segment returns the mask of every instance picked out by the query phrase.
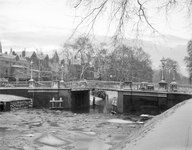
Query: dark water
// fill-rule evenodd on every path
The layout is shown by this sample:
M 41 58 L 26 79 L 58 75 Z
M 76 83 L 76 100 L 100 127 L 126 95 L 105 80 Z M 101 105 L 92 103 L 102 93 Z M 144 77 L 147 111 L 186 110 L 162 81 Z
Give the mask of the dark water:
M 75 109 L 71 112 L 76 113 L 81 113 L 79 114 L 84 113 L 88 113 L 92 114 L 97 113 L 110 113 L 110 109 L 107 109 L 106 105 L 97 105 L 93 106 L 91 104 L 89 108 Z

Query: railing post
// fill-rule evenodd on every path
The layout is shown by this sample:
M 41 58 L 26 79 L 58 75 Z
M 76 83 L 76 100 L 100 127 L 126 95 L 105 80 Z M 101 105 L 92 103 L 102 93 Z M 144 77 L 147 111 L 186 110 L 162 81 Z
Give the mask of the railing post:
M 132 90 L 132 82 L 131 81 L 129 82 L 124 82 L 120 83 L 120 89 L 128 89 Z
M 173 78 L 171 84 L 170 82 L 170 87 L 171 91 L 176 92 L 177 92 L 178 88 L 177 90 L 177 82 L 175 81 L 176 77 L 175 79 L 176 71 L 176 63 L 174 63 L 173 66 Z
M 33 62 L 32 60 L 30 64 L 31 66 L 31 79 L 29 81 L 29 87 L 34 88 L 35 86 L 35 80 L 33 78 Z
M 164 56 L 162 60 L 161 59 L 162 65 L 162 78 L 160 82 L 159 83 L 159 90 L 162 91 L 166 91 L 167 89 L 167 82 L 165 81 L 164 70 L 166 59 L 164 59 Z
M 61 75 L 60 88 L 66 88 L 66 85 L 64 79 L 64 65 L 62 63 L 61 70 Z
M 59 85 L 59 81 L 58 80 L 54 80 L 53 82 L 52 80 L 52 88 L 59 88 L 60 86 Z

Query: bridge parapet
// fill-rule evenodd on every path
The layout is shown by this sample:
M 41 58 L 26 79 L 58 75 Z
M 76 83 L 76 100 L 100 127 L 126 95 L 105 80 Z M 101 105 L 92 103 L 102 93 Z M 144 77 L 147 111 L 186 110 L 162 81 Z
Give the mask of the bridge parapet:
M 157 83 L 139 82 L 128 82 L 110 81 L 91 80 L 82 80 L 80 81 L 73 81 L 65 82 L 66 88 L 80 89 L 81 88 L 91 89 L 98 88 L 96 89 L 121 90 L 144 90 L 155 91 L 159 91 L 159 84 Z M 177 84 L 177 89 L 175 90 L 172 89 L 170 84 L 168 89 L 165 89 L 165 91 L 170 92 L 188 93 L 192 93 L 192 86 L 190 85 Z M 13 82 L 9 82 L 3 87 L 29 87 L 29 85 L 28 81 L 21 81 L 17 82 L 11 81 Z M 52 88 L 53 86 L 53 81 L 34 81 L 35 83 L 35 87 L 40 88 Z M 58 82 L 58 87 L 59 89 L 59 80 Z M 62 86 L 60 87 L 61 89 L 62 87 Z
M 186 93 L 192 93 L 192 86 L 190 85 L 186 85 L 178 84 L 177 87 L 177 92 Z
M 52 81 L 37 81 L 35 84 L 36 87 L 50 87 L 50 89 L 52 85 Z
M 120 87 L 120 82 L 114 81 L 106 81 L 90 80 L 81 80 L 83 81 L 78 81 L 66 82 L 66 85 L 70 88 L 82 88 L 80 87 L 89 88 L 99 88 L 114 89 L 119 89 Z

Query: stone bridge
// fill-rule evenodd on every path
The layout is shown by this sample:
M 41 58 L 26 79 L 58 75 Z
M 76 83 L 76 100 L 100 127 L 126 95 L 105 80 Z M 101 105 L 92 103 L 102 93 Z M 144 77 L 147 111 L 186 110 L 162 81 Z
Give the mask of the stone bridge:
M 116 101 L 117 107 L 117 111 L 121 113 L 140 112 L 145 113 L 149 113 L 148 111 L 158 113 L 167 109 L 175 105 L 176 104 L 192 97 L 192 86 L 187 85 L 183 85 L 177 84 L 176 88 L 171 86 L 165 86 L 161 87 L 161 85 L 157 83 L 137 82 L 125 82 L 109 81 L 87 80 L 81 81 L 64 82 L 58 81 L 40 81 L 36 82 L 34 81 L 29 83 L 23 82 L 15 83 L 13 82 L 9 83 L 2 88 L 0 88 L 0 94 L 10 94 L 18 96 L 21 96 L 33 99 L 33 107 L 40 108 L 44 107 L 49 109 L 50 105 L 50 101 L 54 98 L 56 100 L 62 99 L 63 103 L 61 109 L 81 109 L 88 110 L 90 106 L 90 90 L 95 89 L 103 90 L 108 91 L 116 91 L 117 93 Z
M 162 88 L 160 84 L 158 83 L 138 82 L 126 82 L 110 81 L 90 80 L 84 80 L 80 81 L 72 81 L 68 82 L 54 81 L 33 81 L 33 83 L 27 82 L 10 82 L 6 85 L 4 86 L 9 87 L 22 87 L 41 88 L 69 88 L 75 90 L 79 90 L 90 89 L 88 90 L 94 89 L 107 90 L 112 91 L 125 90 L 129 90 L 148 91 L 162 91 L 171 92 L 188 93 L 192 93 L 192 86 L 190 85 L 176 84 L 176 87 L 173 87 L 171 84 L 166 86 Z

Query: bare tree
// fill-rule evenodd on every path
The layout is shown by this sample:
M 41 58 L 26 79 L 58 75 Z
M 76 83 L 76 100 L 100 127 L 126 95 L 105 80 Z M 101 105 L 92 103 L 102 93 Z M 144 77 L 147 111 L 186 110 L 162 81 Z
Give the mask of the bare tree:
M 161 0 L 157 1 L 151 0 L 75 0 L 75 4 L 73 3 L 73 7 L 77 10 L 83 11 L 83 15 L 75 17 L 81 20 L 77 25 L 75 29 L 73 35 L 81 26 L 86 26 L 86 33 L 94 32 L 94 28 L 97 22 L 101 18 L 108 19 L 108 28 L 115 26 L 114 36 L 114 40 L 124 38 L 127 33 L 131 33 L 137 38 L 142 35 L 142 32 L 147 29 L 154 35 L 159 33 L 153 24 L 150 14 L 156 15 L 156 13 L 163 12 L 167 18 L 170 10 L 175 10 L 184 12 L 188 17 L 191 17 L 192 4 L 192 0 Z
M 90 40 L 88 39 L 90 38 L 84 37 L 80 37 L 76 39 L 75 43 L 74 43 L 70 45 L 73 50 L 74 55 L 74 59 L 78 62 L 79 62 L 80 66 L 81 66 L 81 70 L 80 79 L 84 79 L 84 74 L 86 70 L 90 67 L 93 57 L 94 53 L 94 49 L 92 44 Z

